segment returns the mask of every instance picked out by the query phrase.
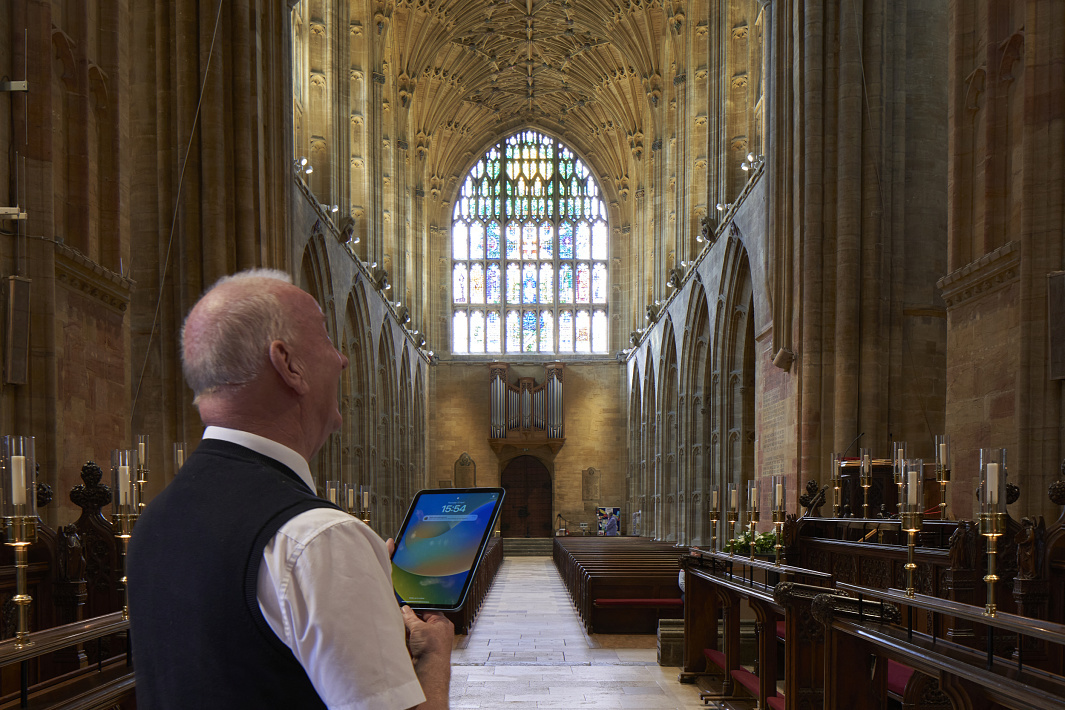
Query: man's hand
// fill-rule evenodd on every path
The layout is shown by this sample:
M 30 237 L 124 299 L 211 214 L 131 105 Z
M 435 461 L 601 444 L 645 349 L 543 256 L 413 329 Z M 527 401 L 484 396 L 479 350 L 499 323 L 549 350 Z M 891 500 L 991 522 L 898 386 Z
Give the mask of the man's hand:
M 402 606 L 401 611 L 408 634 L 408 643 L 415 671 L 427 700 L 418 708 L 426 710 L 442 710 L 448 707 L 450 672 L 450 659 L 454 636 L 454 627 L 451 621 L 440 612 L 423 612 L 424 618 L 420 618 L 409 606 Z
M 402 606 L 401 611 L 408 633 L 408 644 L 412 658 L 416 664 L 421 657 L 428 655 L 440 655 L 449 661 L 454 638 L 454 627 L 452 622 L 440 612 L 423 612 L 422 619 L 408 606 Z

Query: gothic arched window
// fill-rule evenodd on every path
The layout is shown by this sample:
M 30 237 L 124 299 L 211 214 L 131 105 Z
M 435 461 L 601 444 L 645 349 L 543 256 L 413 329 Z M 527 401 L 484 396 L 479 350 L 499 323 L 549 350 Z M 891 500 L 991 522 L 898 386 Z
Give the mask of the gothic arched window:
M 508 353 L 580 354 L 606 352 L 609 346 L 607 307 L 607 277 L 608 231 L 606 207 L 590 170 L 571 150 L 553 138 L 528 129 L 497 143 L 469 170 L 456 200 L 452 226 L 452 351 L 457 354 Z

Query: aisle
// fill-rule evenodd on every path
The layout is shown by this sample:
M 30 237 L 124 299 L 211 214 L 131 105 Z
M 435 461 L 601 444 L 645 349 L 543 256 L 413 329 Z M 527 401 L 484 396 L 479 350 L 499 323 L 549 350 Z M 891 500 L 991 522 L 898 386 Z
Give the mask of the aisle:
M 677 683 L 678 668 L 658 667 L 654 637 L 586 636 L 550 557 L 514 557 L 505 559 L 470 635 L 460 639 L 452 655 L 451 710 L 475 708 L 539 709 L 616 708 L 659 710 L 703 707 L 697 686 Z

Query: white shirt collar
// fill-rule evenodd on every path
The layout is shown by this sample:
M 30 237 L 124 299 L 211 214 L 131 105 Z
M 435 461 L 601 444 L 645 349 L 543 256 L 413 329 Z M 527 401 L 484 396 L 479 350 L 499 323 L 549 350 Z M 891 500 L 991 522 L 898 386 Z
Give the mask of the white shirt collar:
M 299 453 L 284 445 L 272 440 L 249 432 L 217 426 L 207 426 L 201 439 L 213 439 L 227 441 L 247 448 L 277 461 L 293 470 L 308 487 L 311 491 L 317 494 L 316 487 L 307 462 Z

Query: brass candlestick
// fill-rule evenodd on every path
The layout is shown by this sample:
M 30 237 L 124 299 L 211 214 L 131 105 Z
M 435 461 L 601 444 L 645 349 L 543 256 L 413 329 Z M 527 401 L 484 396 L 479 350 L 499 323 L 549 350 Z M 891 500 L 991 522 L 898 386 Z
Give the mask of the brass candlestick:
M 4 436 L 0 445 L 0 463 L 3 467 L 3 513 L 6 542 L 15 551 L 16 592 L 12 599 L 18 610 L 18 617 L 15 641 L 15 648 L 23 648 L 33 644 L 28 640 L 29 628 L 29 606 L 33 599 L 28 593 L 28 558 L 29 546 L 37 540 L 37 520 L 34 441 L 33 437 L 15 436 Z
M 174 470 L 175 476 L 183 466 L 186 458 L 186 442 L 175 442 L 173 446 L 174 454 L 174 462 L 175 466 Z
M 371 492 L 370 487 L 366 485 L 361 485 L 359 493 L 359 499 L 361 504 L 360 511 L 360 517 L 365 524 L 370 525 L 371 517 Z
M 750 536 L 750 559 L 753 559 L 755 555 L 756 545 L 755 537 L 756 533 L 756 526 L 759 521 L 758 498 L 759 494 L 758 490 L 758 486 L 755 481 L 751 481 L 748 490 L 748 528 Z
M 139 515 L 143 510 L 146 504 L 145 499 L 145 488 L 148 481 L 149 467 L 149 435 L 137 435 L 137 459 L 135 484 L 137 488 L 137 508 L 134 512 Z
M 905 568 L 907 575 L 906 595 L 912 599 L 915 595 L 915 584 L 914 579 L 916 567 L 915 554 L 916 533 L 921 530 L 923 523 L 923 482 L 922 478 L 923 464 L 923 459 L 906 459 L 904 463 L 901 489 L 904 503 L 901 503 L 900 516 L 901 528 L 908 533 L 907 552 L 907 562 Z
M 720 516 L 720 491 L 717 485 L 711 487 L 711 504 L 709 512 L 711 543 L 711 550 L 716 552 L 717 527 Z
M 775 562 L 777 566 L 781 566 L 783 546 L 781 543 L 783 526 L 786 512 L 786 480 L 784 475 L 773 476 L 773 511 L 772 515 L 776 538 L 774 546 Z
M 862 516 L 865 520 L 869 518 L 868 509 L 869 495 L 869 491 L 872 481 L 872 469 L 870 452 L 868 448 L 861 448 L 860 453 L 861 457 L 860 461 L 861 465 L 860 474 L 860 486 L 863 492 Z
M 726 512 L 727 528 L 728 531 L 734 531 L 736 523 L 738 518 L 736 510 L 730 510 Z M 730 539 L 729 552 L 730 556 L 733 556 L 735 551 L 735 544 L 731 542 L 731 537 Z
M 118 564 L 120 573 L 119 584 L 122 590 L 124 602 L 122 615 L 124 620 L 129 618 L 128 589 L 128 578 L 126 572 L 126 559 L 129 541 L 140 510 L 140 482 L 138 478 L 131 476 L 131 472 L 139 476 L 138 450 L 112 450 L 112 522 L 114 534 L 119 542 Z
M 830 461 L 830 475 L 833 491 L 833 509 L 835 518 L 839 518 L 841 514 L 842 500 L 842 483 L 840 466 L 841 462 L 838 453 L 832 453 Z
M 937 481 L 940 485 L 941 490 L 940 519 L 947 519 L 947 489 L 950 481 L 951 465 L 950 442 L 948 435 L 935 435 L 935 447 L 936 461 L 935 468 Z
M 996 614 L 995 586 L 999 579 L 996 573 L 997 538 L 1005 532 L 1006 524 L 1006 449 L 981 449 L 980 457 L 981 461 L 979 532 L 987 538 L 988 573 L 984 578 L 987 588 L 987 601 L 984 614 L 993 618 Z
M 904 500 L 903 487 L 905 475 L 905 460 L 907 457 L 907 446 L 905 442 L 893 442 L 892 464 L 893 470 L 893 478 L 897 488 L 897 513 L 901 516 L 903 501 Z

